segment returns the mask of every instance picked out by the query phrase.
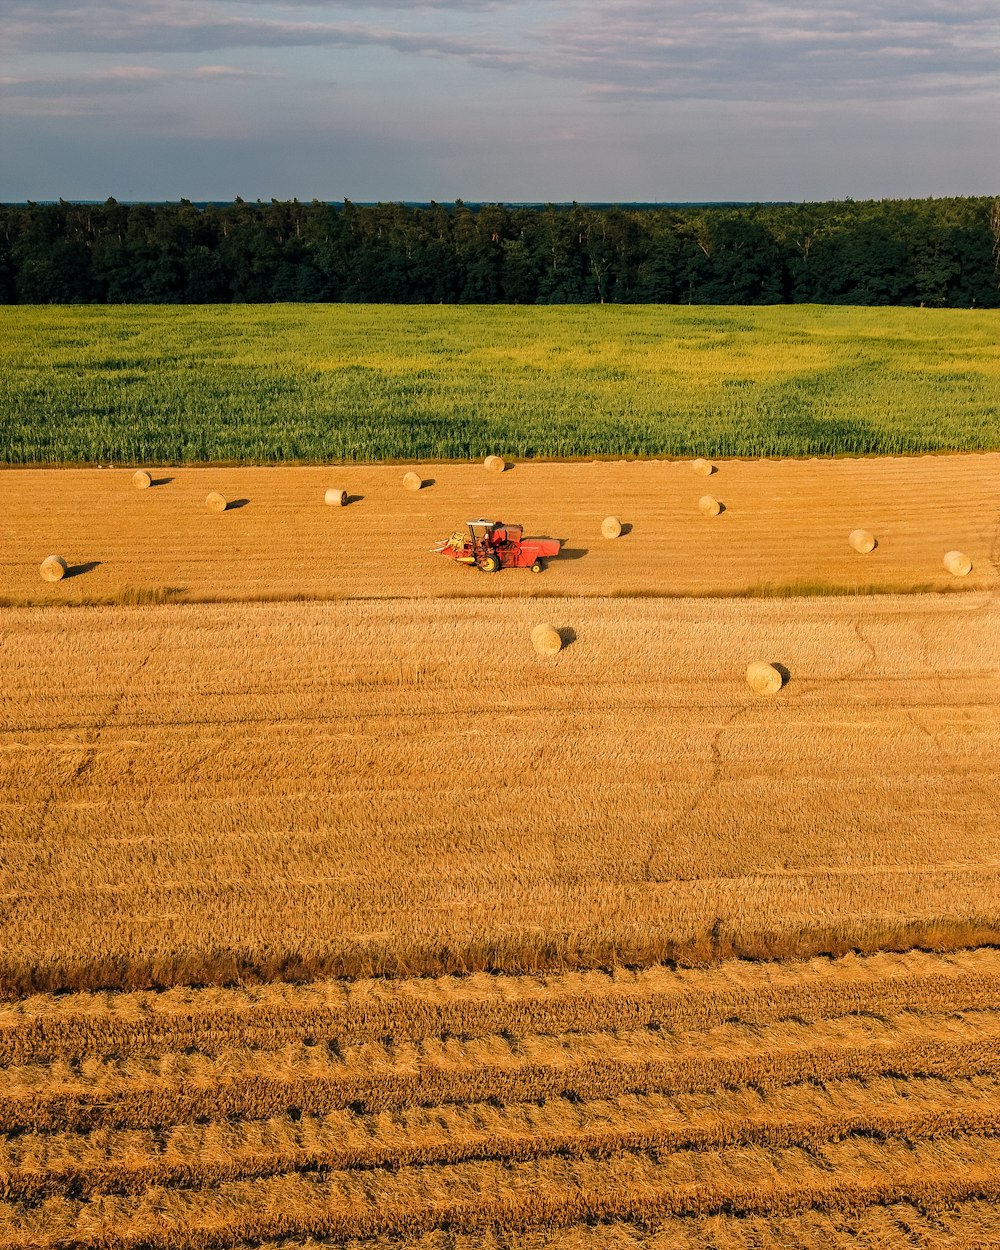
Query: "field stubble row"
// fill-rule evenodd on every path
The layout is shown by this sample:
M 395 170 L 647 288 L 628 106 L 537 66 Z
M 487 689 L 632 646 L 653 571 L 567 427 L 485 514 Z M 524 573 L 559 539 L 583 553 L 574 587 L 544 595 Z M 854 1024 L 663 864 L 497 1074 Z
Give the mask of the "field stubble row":
M 816 1247 L 910 1227 L 910 1243 L 931 1247 L 950 1228 L 997 1232 L 1000 1020 L 995 1008 L 975 1007 L 1000 962 L 996 949 L 944 955 L 906 954 L 755 965 L 736 962 L 705 971 L 670 970 L 340 985 L 35 997 L 2 1009 L 5 1034 L 27 1020 L 39 1022 L 55 1052 L 77 1057 L 7 1065 L 0 1109 L 0 1245 L 7 1249 L 208 1250 L 308 1237 L 357 1250 L 383 1250 L 385 1237 L 410 1250 L 466 1246 L 647 1246 L 715 1244 Z M 525 1026 L 524 1009 L 589 1025 L 596 1003 L 608 999 L 610 1025 L 618 993 L 663 1019 L 644 1029 L 455 1037 L 449 1026 L 509 1003 L 512 1027 Z M 255 1013 L 287 1013 L 286 1031 L 301 1003 L 332 1004 L 331 1024 L 345 1029 L 324 1043 L 313 1037 L 274 1051 L 218 1047 L 222 1030 L 237 1044 Z M 335 1004 L 371 1000 L 385 1025 L 415 1032 L 414 1000 L 449 1011 L 420 1016 L 422 1036 L 357 1043 Z M 128 1057 L 113 1027 L 80 1036 L 80 1021 L 140 1021 L 151 1015 L 176 1032 L 156 1056 Z M 839 1005 L 827 992 L 839 983 L 845 990 Z

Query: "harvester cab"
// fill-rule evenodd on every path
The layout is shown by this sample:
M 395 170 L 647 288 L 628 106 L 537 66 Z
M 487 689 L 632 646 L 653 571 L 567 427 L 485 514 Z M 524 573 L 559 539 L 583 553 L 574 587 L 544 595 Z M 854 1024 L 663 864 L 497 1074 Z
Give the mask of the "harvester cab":
M 560 548 L 559 540 L 540 538 L 524 538 L 522 525 L 480 518 L 467 521 L 465 529 L 458 528 L 449 539 L 435 547 L 435 551 L 460 563 L 477 566 L 483 572 L 496 572 L 503 568 L 529 567 L 535 572 L 542 572 L 542 560 L 557 555 Z

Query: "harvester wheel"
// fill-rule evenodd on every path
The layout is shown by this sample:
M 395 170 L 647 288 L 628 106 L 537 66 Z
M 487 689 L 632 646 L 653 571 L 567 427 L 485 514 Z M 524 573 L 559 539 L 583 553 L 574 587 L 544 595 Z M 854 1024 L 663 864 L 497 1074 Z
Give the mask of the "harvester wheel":
M 487 554 L 480 559 L 479 563 L 479 567 L 482 571 L 490 573 L 498 571 L 500 567 L 500 561 L 498 556 L 494 554 Z
M 543 568 L 541 561 L 536 560 L 531 567 L 531 571 L 536 574 L 542 572 Z

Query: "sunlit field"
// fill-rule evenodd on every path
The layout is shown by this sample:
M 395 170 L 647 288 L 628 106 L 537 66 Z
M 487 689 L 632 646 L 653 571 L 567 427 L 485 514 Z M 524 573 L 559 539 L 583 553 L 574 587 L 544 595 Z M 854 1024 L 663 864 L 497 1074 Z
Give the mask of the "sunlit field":
M 466 458 L 497 452 L 513 456 L 719 455 L 723 456 L 873 454 L 1000 448 L 1000 372 L 996 312 L 798 307 L 562 307 L 232 306 L 0 308 L 0 461 L 8 463 L 255 462 Z

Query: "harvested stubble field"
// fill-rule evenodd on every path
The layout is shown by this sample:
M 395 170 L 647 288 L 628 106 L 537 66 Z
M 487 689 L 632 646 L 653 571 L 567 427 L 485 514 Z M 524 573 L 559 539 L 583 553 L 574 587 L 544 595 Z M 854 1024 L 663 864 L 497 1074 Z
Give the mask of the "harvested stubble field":
M 1000 684 L 997 670 L 1000 604 L 989 590 L 969 594 L 741 600 L 451 600 L 8 609 L 1 643 L 0 796 L 6 938 L 0 957 L 0 987 L 9 991 L 247 978 L 443 971 L 759 956 L 991 941 L 1000 934 Z M 792 676 L 779 695 L 762 699 L 747 691 L 743 671 L 757 657 L 782 664 Z M 528 637 L 541 608 L 570 644 L 552 661 L 536 658 Z
M 435 485 L 414 495 L 401 489 L 402 468 L 162 470 L 172 481 L 136 492 L 123 470 L 15 471 L 2 475 L 0 595 L 9 603 L 0 634 L 0 1250 L 306 1250 L 719 1250 L 723 1247 L 984 1247 L 1000 1243 L 1000 626 L 995 455 L 883 462 L 725 463 L 707 480 L 683 464 L 521 465 L 496 478 L 477 466 L 424 469 Z M 484 575 L 450 565 L 426 549 L 467 515 L 485 510 L 566 539 L 570 557 L 545 572 Z M 790 676 L 778 695 L 756 698 L 743 681 L 750 660 L 778 663 Z M 529 632 L 543 618 L 560 628 L 566 645 L 552 660 L 534 655 Z M 818 596 L 815 591 L 960 586 L 970 593 Z M 50 586 L 38 578 L 38 560 L 58 550 L 78 573 Z M 970 554 L 975 571 L 958 583 L 940 565 L 951 546 Z M 799 598 L 673 598 L 718 592 L 795 590 Z M 221 516 L 203 508 L 209 488 L 249 503 Z M 879 537 L 869 557 L 850 550 L 846 534 L 860 524 Z M 696 511 L 707 481 L 727 511 L 710 519 Z M 338 510 L 321 502 L 331 484 L 363 497 Z M 598 535 L 610 511 L 632 528 L 610 543 Z M 80 608 L 87 600 L 203 600 Z
M 296 598 L 525 597 L 542 593 L 572 596 L 695 595 L 832 591 L 989 589 L 1000 584 L 1000 454 L 872 460 L 722 461 L 710 479 L 693 474 L 690 462 L 522 463 L 492 475 L 479 464 L 421 465 L 425 488 L 415 493 L 402 488 L 403 466 L 160 469 L 150 489 L 134 490 L 128 469 L 18 470 L 0 475 L 0 604 Z M 565 551 L 539 579 L 520 571 L 487 577 L 430 554 L 429 548 L 468 519 L 479 515 L 524 523 L 527 532 L 563 539 Z M 39 563 L 52 552 L 64 556 L 74 575 L 48 586 L 39 579 Z M 972 558 L 972 574 L 959 580 L 945 570 L 942 556 L 954 548 Z M 866 557 L 851 549 L 847 536 L 858 527 L 872 531 L 879 545 Z M 627 531 L 613 542 L 601 537 L 601 521 L 610 514 L 620 518 Z M 697 501 L 709 489 L 725 506 L 720 516 L 701 516 Z M 204 507 L 210 490 L 239 505 L 220 515 Z M 329 486 L 348 491 L 349 505 L 332 509 L 323 503 Z
M 595 971 L 523 977 L 490 976 L 33 997 L 0 1008 L 0 1052 L 7 1067 L 0 1097 L 0 1245 L 7 1250 L 89 1247 L 124 1250 L 333 1245 L 356 1250 L 509 1250 L 708 1247 L 986 1246 L 1000 1237 L 1000 1010 L 1000 953 L 979 948 L 950 955 L 913 952 L 765 964 L 728 963 L 706 970 Z

